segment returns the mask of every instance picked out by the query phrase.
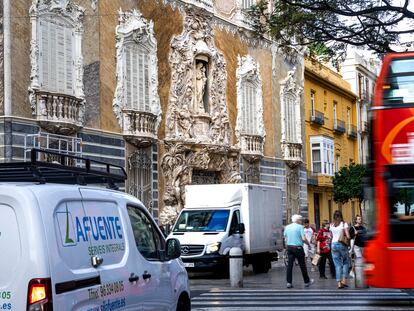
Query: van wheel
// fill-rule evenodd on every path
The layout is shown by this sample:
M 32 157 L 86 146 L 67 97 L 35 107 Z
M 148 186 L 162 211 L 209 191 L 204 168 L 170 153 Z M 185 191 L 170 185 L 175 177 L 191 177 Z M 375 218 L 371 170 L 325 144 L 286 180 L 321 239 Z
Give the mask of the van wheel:
M 187 294 L 183 293 L 180 297 L 177 304 L 177 311 L 191 311 L 191 302 Z

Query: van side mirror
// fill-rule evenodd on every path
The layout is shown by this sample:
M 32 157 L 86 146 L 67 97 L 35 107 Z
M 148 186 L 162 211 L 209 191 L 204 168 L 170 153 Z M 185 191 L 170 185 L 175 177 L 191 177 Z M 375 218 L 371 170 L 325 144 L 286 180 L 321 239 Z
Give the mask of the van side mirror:
M 166 240 L 166 260 L 170 260 L 178 258 L 181 256 L 181 246 L 179 240 L 174 238 L 173 238 Z
M 237 230 L 239 234 L 244 234 L 245 232 L 245 227 L 244 223 L 240 223 L 239 225 L 238 223 L 238 227 Z

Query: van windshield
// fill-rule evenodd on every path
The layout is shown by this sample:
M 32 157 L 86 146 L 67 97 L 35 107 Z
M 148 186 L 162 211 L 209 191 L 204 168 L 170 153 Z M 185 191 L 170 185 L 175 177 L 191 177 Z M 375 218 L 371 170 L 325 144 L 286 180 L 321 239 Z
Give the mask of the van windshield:
M 225 231 L 227 227 L 229 215 L 229 210 L 204 210 L 200 211 L 196 210 L 191 210 L 182 212 L 172 232 L 207 232 L 205 231 L 221 232 Z

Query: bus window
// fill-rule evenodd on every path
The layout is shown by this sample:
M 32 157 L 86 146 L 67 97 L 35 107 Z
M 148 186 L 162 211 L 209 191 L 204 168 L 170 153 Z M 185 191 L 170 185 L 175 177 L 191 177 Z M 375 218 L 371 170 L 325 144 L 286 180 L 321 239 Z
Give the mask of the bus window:
M 410 58 L 406 59 L 398 59 L 391 61 L 388 74 L 385 82 L 383 86 L 383 104 L 386 106 L 403 106 L 414 105 L 414 88 L 412 87 L 414 84 L 414 59 Z
M 391 218 L 390 222 L 391 228 L 391 242 L 414 242 L 414 181 L 392 181 L 391 200 L 390 204 L 391 210 Z

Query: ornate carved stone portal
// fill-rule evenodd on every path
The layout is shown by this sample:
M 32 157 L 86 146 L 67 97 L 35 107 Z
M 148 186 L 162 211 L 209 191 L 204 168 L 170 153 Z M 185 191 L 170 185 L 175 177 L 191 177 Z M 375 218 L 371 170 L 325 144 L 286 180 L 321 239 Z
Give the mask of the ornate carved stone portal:
M 184 190 L 185 186 L 193 183 L 193 172 L 196 172 L 194 183 L 199 183 L 200 177 L 200 171 L 206 172 L 205 177 L 209 175 L 208 179 L 218 183 L 239 183 L 241 180 L 239 165 L 239 150 L 222 145 L 195 144 L 191 144 L 183 142 L 171 141 L 165 143 L 165 152 L 161 164 L 162 171 L 165 178 L 164 201 L 165 205 L 159 219 L 162 224 L 172 224 L 184 206 L 185 200 L 185 194 Z
M 163 224 L 172 224 L 185 203 L 184 191 L 185 185 L 202 182 L 221 183 L 238 183 L 241 179 L 239 165 L 239 149 L 230 145 L 231 130 L 229 124 L 226 102 L 226 65 L 223 55 L 215 48 L 212 28 L 207 16 L 200 15 L 195 12 L 187 12 L 185 17 L 183 33 L 172 40 L 169 60 L 172 72 L 171 90 L 167 112 L 165 151 L 161 161 L 161 166 L 165 181 L 164 192 L 164 208 L 160 214 L 159 220 Z
M 216 48 L 210 23 L 205 16 L 199 15 L 189 11 L 185 17 L 183 33 L 172 40 L 171 51 L 169 59 L 172 71 L 172 82 L 167 117 L 166 138 L 183 140 L 201 143 L 229 144 L 230 136 L 230 131 L 226 103 L 226 64 L 223 56 Z

